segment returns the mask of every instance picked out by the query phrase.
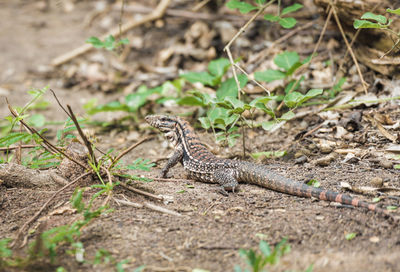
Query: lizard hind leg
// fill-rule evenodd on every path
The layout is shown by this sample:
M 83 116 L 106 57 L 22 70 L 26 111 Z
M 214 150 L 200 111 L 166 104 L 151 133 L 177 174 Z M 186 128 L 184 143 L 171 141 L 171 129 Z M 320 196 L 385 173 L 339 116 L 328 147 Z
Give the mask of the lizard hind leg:
M 216 171 L 215 171 L 213 175 L 213 177 L 214 181 L 220 185 L 220 192 L 225 195 L 227 195 L 227 191 L 230 191 L 235 192 L 236 187 L 239 185 L 237 180 L 234 175 L 234 171 L 231 169 L 220 169 Z

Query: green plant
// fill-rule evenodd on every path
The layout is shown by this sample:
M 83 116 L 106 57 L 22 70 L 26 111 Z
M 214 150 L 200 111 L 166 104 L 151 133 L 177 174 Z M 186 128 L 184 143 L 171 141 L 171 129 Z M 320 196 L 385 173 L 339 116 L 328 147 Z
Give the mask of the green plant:
M 241 135 L 237 133 L 238 127 L 247 126 L 251 128 L 260 125 L 248 121 L 243 114 L 247 110 L 252 117 L 255 110 L 260 110 L 272 117 L 272 121 L 263 122 L 261 125 L 265 130 L 269 130 L 276 126 L 279 122 L 289 120 L 294 117 L 294 112 L 290 110 L 278 117 L 273 110 L 267 104 L 272 100 L 279 100 L 279 96 L 262 96 L 254 99 L 247 103 L 237 98 L 237 93 L 238 89 L 233 77 L 223 78 L 230 64 L 227 59 L 222 58 L 209 63 L 207 72 L 192 72 L 181 75 L 183 78 L 192 83 L 201 83 L 216 88 L 215 98 L 209 94 L 194 90 L 188 91 L 186 96 L 178 100 L 178 104 L 182 105 L 199 106 L 206 108 L 206 116 L 199 119 L 203 128 L 208 129 L 213 129 L 217 142 L 224 142 L 231 146 L 235 145 L 235 140 Z M 270 73 L 270 72 L 280 74 L 282 79 L 291 76 L 293 72 L 308 61 L 300 62 L 298 55 L 294 52 L 286 52 L 277 56 L 275 60 L 278 66 L 282 67 L 287 71 L 272 70 L 256 73 L 256 79 L 266 79 L 261 76 Z M 314 89 L 310 90 L 304 95 L 296 91 L 288 92 L 292 89 L 297 90 L 299 83 L 294 87 L 295 80 L 292 80 L 286 87 L 287 94 L 282 98 L 287 106 L 291 109 L 298 107 L 308 100 L 322 93 L 322 89 Z M 248 82 L 247 76 L 243 74 L 239 74 L 238 79 L 243 86 Z
M 132 113 L 137 113 L 139 109 L 148 103 L 152 101 L 161 104 L 166 102 L 170 100 L 175 100 L 180 93 L 182 89 L 183 85 L 183 79 L 178 79 L 173 81 L 167 81 L 160 86 L 153 88 L 148 88 L 144 85 L 140 86 L 134 93 L 129 94 L 124 97 L 122 102 L 118 101 L 113 101 L 103 105 L 96 105 L 95 101 L 91 101 L 84 106 L 87 113 L 91 115 L 101 112 L 122 111 Z
M 127 38 L 121 39 L 117 41 L 113 35 L 109 35 L 102 41 L 97 37 L 92 36 L 86 40 L 86 43 L 89 43 L 93 45 L 93 47 L 100 49 L 103 48 L 107 50 L 112 51 L 116 49 L 120 46 L 124 44 L 128 44 L 129 42 L 129 40 Z
M 273 265 L 279 262 L 279 258 L 284 255 L 290 252 L 290 246 L 287 242 L 287 238 L 283 238 L 272 250 L 269 244 L 265 241 L 261 240 L 259 244 L 259 252 L 252 249 L 247 250 L 243 249 L 239 249 L 239 255 L 245 260 L 247 264 L 252 270 L 247 269 L 243 269 L 238 265 L 235 266 L 234 269 L 235 272 L 249 272 L 251 271 L 256 272 L 267 271 L 263 269 L 268 265 Z
M 296 3 L 292 5 L 284 8 L 283 7 L 282 11 L 278 11 L 278 15 L 270 14 L 266 14 L 263 19 L 273 22 L 278 22 L 282 27 L 287 28 L 291 28 L 295 26 L 297 22 L 295 18 L 291 17 L 285 17 L 289 14 L 298 10 L 304 6 L 300 4 Z M 243 14 L 247 13 L 254 10 L 258 10 L 262 8 L 270 3 L 275 2 L 270 0 L 267 4 L 267 0 L 258 0 L 254 1 L 256 5 L 251 4 L 243 1 L 235 0 L 231 0 L 225 5 L 231 9 L 237 9 Z
M 400 32 L 396 32 L 390 28 L 389 27 L 393 20 L 391 19 L 387 19 L 385 16 L 372 13 L 373 12 L 366 12 L 361 16 L 361 20 L 357 19 L 354 21 L 353 25 L 355 29 L 370 28 L 381 29 L 390 32 L 390 33 L 395 35 L 397 39 L 394 43 L 393 47 L 387 52 L 384 55 L 388 54 L 396 48 L 400 43 Z M 400 15 L 400 8 L 394 10 L 389 8 L 385 10 L 388 13 L 397 14 L 395 15 Z
M 81 233 L 81 229 L 88 224 L 94 219 L 105 213 L 112 211 L 105 206 L 103 206 L 93 209 L 92 210 L 93 202 L 97 197 L 106 192 L 106 190 L 102 190 L 93 195 L 90 200 L 87 206 L 83 201 L 83 194 L 84 190 L 77 188 L 71 198 L 71 205 L 75 208 L 77 212 L 83 216 L 83 218 L 75 221 L 70 224 L 59 226 L 43 232 L 38 239 L 29 246 L 30 250 L 30 259 L 48 257 L 50 258 L 51 264 L 55 262 L 57 254 L 57 249 L 62 245 L 66 245 L 68 249 L 65 251 L 68 253 L 74 255 L 83 253 L 83 244 L 79 240 Z M 92 188 L 96 188 L 97 185 L 92 185 Z
M 283 238 L 272 250 L 270 246 L 266 241 L 261 240 L 259 244 L 259 252 L 252 249 L 247 250 L 243 249 L 239 249 L 239 255 L 246 261 L 247 265 L 250 269 L 247 268 L 243 269 L 239 265 L 235 265 L 234 270 L 236 272 L 267 272 L 266 267 L 269 265 L 276 265 L 279 261 L 282 256 L 290 252 L 291 249 L 289 244 L 287 243 L 287 239 Z M 313 266 L 311 264 L 304 272 L 312 272 Z

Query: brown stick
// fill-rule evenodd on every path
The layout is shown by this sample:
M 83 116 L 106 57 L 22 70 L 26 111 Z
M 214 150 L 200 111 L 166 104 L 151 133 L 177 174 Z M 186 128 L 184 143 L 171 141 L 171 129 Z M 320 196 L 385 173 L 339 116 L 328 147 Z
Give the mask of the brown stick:
M 123 183 L 119 183 L 119 185 L 128 190 L 145 196 L 158 200 L 164 200 L 164 198 L 160 196 L 155 195 L 145 191 L 138 189 L 134 188 Z
M 40 146 L 38 145 L 21 145 L 19 146 L 14 146 L 4 147 L 0 147 L 0 151 L 10 151 L 16 149 L 23 148 L 21 149 L 26 148 L 34 148 Z
M 92 173 L 88 172 L 81 175 L 63 187 L 52 195 L 41 208 L 38 212 L 36 212 L 34 216 L 33 216 L 20 228 L 14 241 L 12 242 L 11 247 L 14 247 L 20 238 L 26 227 L 30 225 L 33 221 L 35 221 L 38 217 L 47 207 L 54 198 L 61 192 L 69 187 L 74 184 L 82 178 Z M 25 245 L 26 241 L 26 239 L 23 240 L 25 241 L 21 244 L 20 248 L 21 248 Z
M 365 93 L 366 95 L 368 92 L 367 87 L 365 86 L 369 85 L 365 82 L 359 66 L 358 62 L 352 49 L 351 46 L 347 40 L 346 36 L 343 29 L 336 11 L 334 4 L 330 1 L 331 10 L 333 11 L 333 14 L 338 27 L 341 33 L 343 39 L 354 62 L 355 65 L 360 78 L 361 83 Z
M 128 22 L 121 26 L 116 27 L 107 33 L 101 36 L 101 39 L 104 39 L 110 35 L 117 37 L 122 34 L 131 29 L 147 22 L 156 20 L 160 18 L 164 15 L 165 11 L 169 4 L 170 4 L 171 0 L 161 0 L 157 7 L 149 14 L 138 20 L 132 20 Z M 85 44 L 71 51 L 59 56 L 52 60 L 52 66 L 58 66 L 67 62 L 74 58 L 83 54 L 87 52 L 93 48 L 93 44 Z
M 154 204 L 145 202 L 144 204 L 136 203 L 129 201 L 113 198 L 117 203 L 126 205 L 131 206 L 137 208 L 141 208 L 146 207 L 152 210 L 168 214 L 176 216 L 182 216 L 182 215 L 174 211 L 167 209 L 163 207 L 158 206 Z
M 89 156 L 91 161 L 94 165 L 95 166 L 97 166 L 97 162 L 96 159 L 92 146 L 91 142 L 88 140 L 86 136 L 83 132 L 75 115 L 72 110 L 71 106 L 69 105 L 67 105 L 68 111 L 69 111 L 69 115 L 74 123 L 77 129 L 80 136 L 83 141 L 89 152 Z
M 37 134 L 43 141 L 43 143 L 46 145 L 42 145 L 46 150 L 53 154 L 58 152 L 59 153 L 60 153 L 67 158 L 72 161 L 79 165 L 85 169 L 87 169 L 87 167 L 82 163 L 76 160 L 51 143 L 45 138 L 35 129 L 31 127 L 21 119 L 19 122 L 24 125 L 24 126 L 29 132 L 33 134 Z M 8 105 L 8 107 L 11 113 L 14 117 L 18 117 L 19 115 L 11 106 L 6 97 L 6 101 Z
M 311 63 L 313 58 L 319 47 L 321 43 L 329 22 L 331 18 L 333 11 L 332 13 L 332 8 L 331 8 L 325 21 L 325 23 L 321 32 L 318 40 L 313 50 L 313 54 L 312 52 L 310 61 L 304 66 L 308 68 Z M 301 78 L 302 77 L 298 78 L 291 88 L 288 93 L 291 93 L 299 82 Z M 284 102 L 283 100 L 277 108 L 277 111 L 280 111 L 284 104 Z
M 152 135 L 151 137 L 147 137 L 138 141 L 137 143 L 133 144 L 128 148 L 120 153 L 112 162 L 108 168 L 109 169 L 111 169 L 121 158 L 139 145 L 146 141 L 147 141 L 153 138 Z

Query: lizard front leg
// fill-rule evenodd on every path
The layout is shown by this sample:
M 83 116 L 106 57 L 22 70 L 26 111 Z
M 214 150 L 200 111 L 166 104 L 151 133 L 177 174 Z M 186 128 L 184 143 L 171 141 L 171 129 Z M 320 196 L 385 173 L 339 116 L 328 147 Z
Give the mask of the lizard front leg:
M 183 155 L 183 149 L 181 145 L 180 145 L 175 148 L 175 152 L 173 154 L 168 160 L 168 161 L 161 171 L 161 176 L 162 178 L 166 178 L 167 176 L 167 174 L 170 168 L 176 165 L 177 163 L 182 161 Z
M 213 175 L 214 181 L 220 185 L 220 192 L 225 195 L 227 195 L 227 191 L 231 191 L 234 192 L 236 187 L 238 186 L 238 182 L 235 177 L 234 175 L 234 171 L 231 169 L 220 169 L 215 171 Z

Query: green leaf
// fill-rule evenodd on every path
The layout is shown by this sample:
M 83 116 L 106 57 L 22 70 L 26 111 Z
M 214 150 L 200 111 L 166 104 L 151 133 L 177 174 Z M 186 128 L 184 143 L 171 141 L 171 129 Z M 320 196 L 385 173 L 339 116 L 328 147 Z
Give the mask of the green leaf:
M 296 3 L 283 9 L 281 13 L 281 17 L 283 15 L 285 15 L 289 13 L 294 12 L 302 8 L 304 6 L 298 3 Z
M 280 17 L 272 14 L 265 14 L 264 17 L 265 20 L 272 22 L 276 22 L 280 20 Z
M 263 123 L 261 124 L 263 129 L 267 131 L 269 131 L 277 127 L 281 122 L 273 121 L 269 121 L 265 122 L 261 122 Z
M 192 83 L 196 83 L 199 82 L 205 85 L 214 86 L 214 82 L 215 77 L 211 75 L 207 72 L 203 71 L 204 72 L 192 72 L 186 73 L 181 75 L 181 77 L 188 81 Z
M 289 111 L 285 113 L 279 118 L 277 119 L 279 120 L 283 120 L 285 121 L 290 120 L 295 117 L 295 113 L 294 115 L 293 111 Z
M 379 202 L 381 199 L 382 198 L 376 197 L 372 199 L 372 202 L 375 203 Z
M 364 13 L 361 17 L 361 19 L 374 20 L 382 24 L 386 24 L 387 23 L 387 19 L 386 17 L 382 15 L 378 15 L 370 12 L 368 12 Z
M 387 12 L 395 14 L 400 15 L 400 8 L 393 10 L 389 8 L 385 10 L 387 11 Z
M 293 74 L 297 69 L 303 65 L 301 62 L 297 62 L 293 64 L 291 68 L 286 71 L 286 76 L 289 76 Z
M 314 179 L 311 179 L 308 183 L 307 181 L 307 185 L 312 186 L 317 188 L 320 187 L 320 182 Z
M 270 256 L 271 254 L 271 249 L 269 245 L 266 241 L 261 240 L 259 246 L 261 252 L 266 256 Z
M 291 93 L 286 95 L 284 98 L 284 102 L 287 107 L 292 108 L 296 107 L 304 98 L 304 97 L 305 96 L 300 93 L 295 91 Z
M 45 117 L 41 114 L 34 114 L 28 118 L 28 123 L 33 126 L 36 127 L 41 127 L 45 125 Z
M 211 123 L 209 118 L 205 117 L 201 117 L 197 119 L 199 120 L 201 124 L 204 129 L 208 129 L 211 128 Z
M 305 94 L 305 98 L 307 98 L 307 100 L 322 94 L 323 93 L 323 89 L 311 89 Z M 304 102 L 306 101 L 301 101 Z
M 285 52 L 278 54 L 274 59 L 274 63 L 279 67 L 287 71 L 296 63 L 300 61 L 300 60 L 299 56 L 297 52 L 285 51 Z
M 115 40 L 114 36 L 110 35 L 107 37 L 106 38 L 104 42 L 104 47 L 108 50 L 113 50 L 115 47 Z
M 226 72 L 230 65 L 230 61 L 228 59 L 224 58 L 220 58 L 210 62 L 208 66 L 208 71 L 209 69 L 210 74 L 216 77 L 222 77 Z
M 141 93 L 135 92 L 137 93 L 132 93 L 126 96 L 125 99 L 126 104 L 130 112 L 134 112 L 136 111 L 147 102 L 147 99 L 146 99 L 149 94 L 145 93 Z
M 89 43 L 93 45 L 93 47 L 98 48 L 103 48 L 104 45 L 102 41 L 96 37 L 93 36 L 89 38 L 86 41 L 86 43 Z
M 270 82 L 277 80 L 283 79 L 286 77 L 285 73 L 281 72 L 282 71 L 269 69 L 268 70 L 257 72 L 254 73 L 254 76 L 257 81 L 261 81 Z
M 345 239 L 349 241 L 353 239 L 357 236 L 357 233 L 351 232 L 353 233 L 349 233 L 345 235 Z
M 394 164 L 394 169 L 400 169 L 400 164 L 396 164 L 395 166 Z
M 129 39 L 127 38 L 125 38 L 118 41 L 120 42 L 118 43 L 123 44 L 129 44 Z
M 396 206 L 387 206 L 386 209 L 389 210 L 396 210 L 399 208 Z
M 226 2 L 226 6 L 231 9 L 236 9 L 236 8 L 243 14 L 245 14 L 253 10 L 255 10 L 259 8 L 248 3 L 239 1 L 237 0 L 230 0 L 227 4 Z
M 299 88 L 300 84 L 304 79 L 304 76 L 302 76 L 296 85 L 296 86 L 293 87 L 293 86 L 297 81 L 298 80 L 293 80 L 289 82 L 286 86 L 284 91 L 286 95 L 290 91 L 295 91 Z
M 237 97 L 238 95 L 238 90 L 236 82 L 234 78 L 232 77 L 223 82 L 216 92 L 216 95 L 219 100 L 223 100 L 226 97 Z M 243 74 L 239 74 L 237 75 L 241 88 L 242 88 L 247 84 L 248 80 L 247 76 Z
M 185 96 L 177 101 L 178 105 L 182 105 L 197 106 L 205 106 L 205 105 L 202 100 L 198 97 L 194 96 Z
M 384 28 L 383 26 L 377 23 L 373 23 L 369 21 L 365 20 L 360 20 L 356 19 L 353 24 L 353 26 L 355 29 L 366 28 L 376 28 L 381 29 L 379 28 Z
M 287 18 L 282 18 L 279 20 L 279 24 L 284 28 L 288 29 L 294 27 L 296 25 L 297 21 L 295 18 L 291 17 L 285 17 Z
M 225 97 L 224 101 L 228 102 L 232 105 L 234 109 L 238 108 L 243 109 L 245 104 L 240 100 L 234 97 L 226 96 L 228 97 Z
M 277 99 L 276 98 L 276 96 L 262 96 L 264 97 L 259 97 L 252 100 L 249 104 L 250 106 L 255 107 L 256 104 L 259 103 L 267 104 L 269 101 Z

